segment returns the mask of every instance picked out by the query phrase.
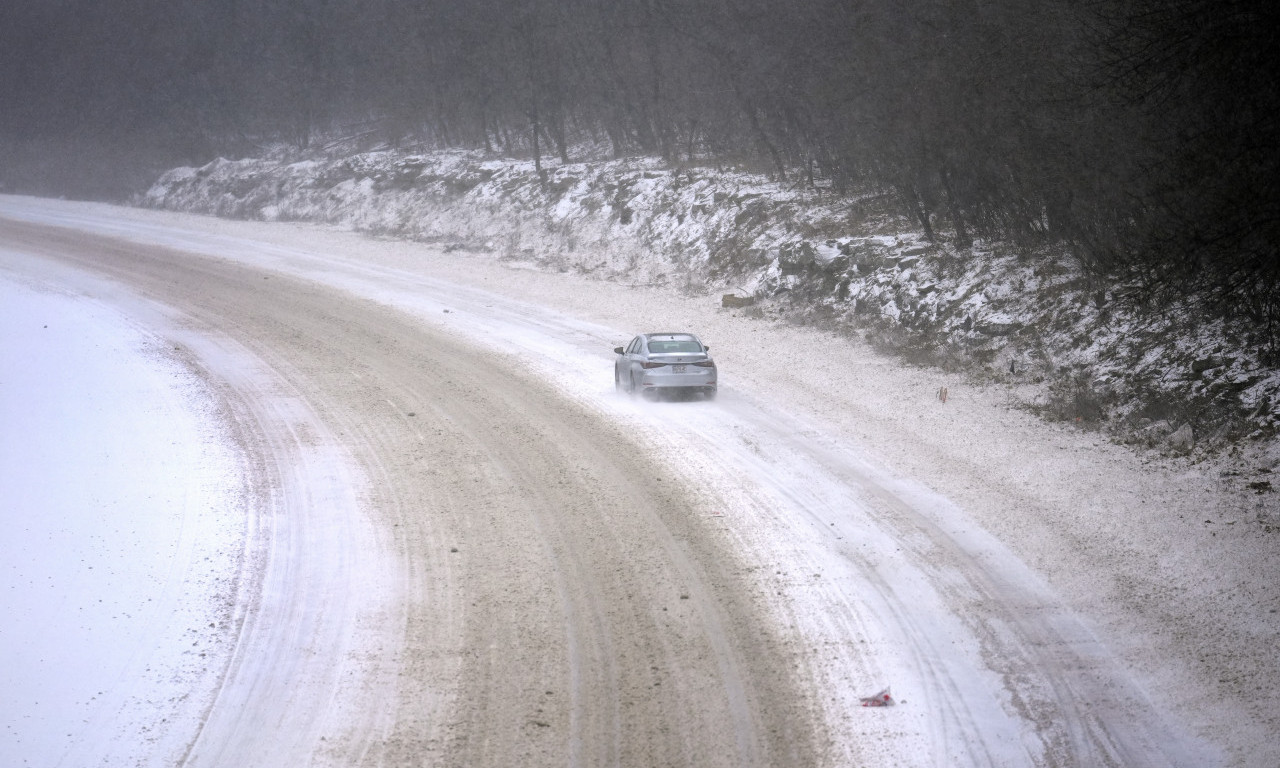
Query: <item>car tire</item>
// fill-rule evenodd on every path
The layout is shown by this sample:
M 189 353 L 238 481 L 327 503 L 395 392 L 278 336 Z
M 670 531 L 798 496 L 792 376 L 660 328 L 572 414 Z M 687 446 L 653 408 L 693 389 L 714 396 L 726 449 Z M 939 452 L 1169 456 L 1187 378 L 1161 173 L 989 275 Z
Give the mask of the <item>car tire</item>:
M 713 388 L 705 390 L 704 394 L 704 398 L 709 401 L 712 401 L 716 399 L 719 390 Z
M 615 366 L 615 391 L 621 393 L 630 391 L 624 385 L 620 374 L 617 368 Z

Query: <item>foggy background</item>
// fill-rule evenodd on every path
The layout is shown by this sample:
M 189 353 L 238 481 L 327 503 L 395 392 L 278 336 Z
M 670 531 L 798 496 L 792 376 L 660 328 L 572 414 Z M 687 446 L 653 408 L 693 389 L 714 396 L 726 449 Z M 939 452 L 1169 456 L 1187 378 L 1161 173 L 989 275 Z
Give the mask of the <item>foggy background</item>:
M 838 194 L 869 190 L 886 195 L 932 237 L 940 222 L 958 246 L 977 236 L 1029 243 L 1060 241 L 1100 276 L 1140 276 L 1152 296 L 1194 288 L 1216 298 L 1223 311 L 1253 316 L 1275 338 L 1280 282 L 1276 47 L 1277 5 L 1269 0 L 1100 0 L 919 0 L 422 0 L 7 0 L 0 12 L 0 191 L 124 201 L 170 166 L 259 154 L 280 143 L 317 152 L 338 138 L 372 146 L 484 148 L 500 155 L 578 160 L 649 154 L 677 164 L 745 167 Z

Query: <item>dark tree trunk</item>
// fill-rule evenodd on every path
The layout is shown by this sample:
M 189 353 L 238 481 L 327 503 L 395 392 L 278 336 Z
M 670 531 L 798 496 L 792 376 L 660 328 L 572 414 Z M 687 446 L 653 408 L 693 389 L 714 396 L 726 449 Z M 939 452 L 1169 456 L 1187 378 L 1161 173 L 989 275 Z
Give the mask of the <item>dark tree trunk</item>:
M 546 174 L 541 163 L 540 138 L 541 128 L 536 105 L 530 109 L 528 114 L 531 124 L 532 149 L 535 166 L 535 171 L 540 182 L 545 184 L 547 179 Z
M 930 212 L 926 207 L 917 189 L 913 184 L 900 187 L 900 194 L 909 209 L 915 217 L 922 228 L 928 242 L 936 242 L 936 236 L 930 220 Z
M 967 248 L 973 245 L 973 241 L 967 229 L 964 216 L 959 202 L 953 190 L 950 172 L 945 167 L 940 173 L 940 179 L 955 232 L 955 245 L 960 248 Z

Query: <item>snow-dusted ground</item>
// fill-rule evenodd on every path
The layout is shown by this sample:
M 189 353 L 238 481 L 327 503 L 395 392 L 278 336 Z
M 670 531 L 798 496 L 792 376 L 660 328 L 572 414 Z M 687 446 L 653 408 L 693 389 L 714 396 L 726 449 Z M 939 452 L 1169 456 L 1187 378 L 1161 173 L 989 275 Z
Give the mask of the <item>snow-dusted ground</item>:
M 179 761 L 202 715 L 181 702 L 208 696 L 214 681 L 204 658 L 212 652 L 202 628 L 227 620 L 229 582 L 236 578 L 249 519 L 240 495 L 238 456 L 224 434 L 211 394 L 146 325 L 68 288 L 64 275 L 25 271 L 20 253 L 0 252 L 0 514 L 3 587 L 0 597 L 0 762 L 8 766 L 172 764 Z
M 1211 466 L 1180 463 L 1145 465 L 1123 449 L 1005 408 L 1001 392 L 972 389 L 960 378 L 900 367 L 848 339 L 743 318 L 704 300 L 538 272 L 476 254 L 368 239 L 305 227 L 227 222 L 98 206 L 4 198 L 0 215 L 190 250 L 317 282 L 392 307 L 531 369 L 571 400 L 622 426 L 693 485 L 712 514 L 699 522 L 731 544 L 772 615 L 821 708 L 831 766 L 884 760 L 897 765 L 1273 765 L 1276 761 L 1276 539 L 1255 500 L 1226 492 Z M 67 339 L 51 365 L 86 367 L 123 362 L 149 386 L 122 386 L 110 402 L 140 423 L 183 424 L 175 413 L 192 413 L 185 433 L 141 431 L 202 450 L 167 472 L 151 461 L 133 466 L 162 489 L 193 481 L 209 494 L 198 509 L 236 510 L 235 524 L 247 526 L 233 448 L 212 396 L 192 379 L 192 365 L 158 354 L 163 313 L 123 298 L 141 317 L 123 317 L 10 252 L 5 261 L 5 344 L 34 357 L 28 333 L 10 333 L 11 307 L 30 326 L 29 312 L 55 307 L 105 341 L 94 348 Z M 660 327 L 691 327 L 713 346 L 724 372 L 724 394 L 718 403 L 640 405 L 613 394 L 608 350 L 633 332 Z M 62 714 L 33 729 L 34 696 L 12 706 L 3 757 L 65 726 L 78 743 L 156 759 L 149 740 L 133 738 L 155 710 L 124 706 L 131 723 L 86 719 L 85 712 L 121 712 L 121 696 L 145 696 L 115 688 L 112 708 L 68 696 Z M 5 357 L 5 475 L 25 452 L 11 449 L 9 401 L 53 402 L 37 376 L 12 377 Z M 218 590 L 199 592 L 203 571 L 183 582 L 196 558 L 182 554 L 168 558 L 167 589 L 189 589 L 183 607 L 217 605 Z M 157 668 L 183 660 L 175 644 L 138 642 L 121 633 L 117 647 Z M 901 706 L 875 711 L 858 708 L 856 699 L 890 683 Z M 233 358 L 208 341 L 187 337 L 198 361 L 220 356 L 220 376 L 237 369 Z M 229 539 L 200 541 L 222 553 L 236 551 L 245 528 L 232 528 Z M 84 445 L 92 422 L 77 421 L 61 441 Z M 42 598 L 15 585 L 19 612 Z M 19 407 L 13 423 L 35 426 L 34 408 Z M 213 570 L 227 578 L 243 567 L 234 557 Z M 27 471 L 35 504 L 50 499 Z M 4 675 L 26 670 L 6 653 Z M 335 458 L 321 475 L 343 478 Z M 153 597 L 143 577 L 135 601 Z M 178 722 L 164 748 L 182 743 Z M 105 535 L 85 547 L 111 551 Z M 945 405 L 935 397 L 940 385 L 951 390 Z
M 398 599 L 386 571 L 390 564 L 356 498 L 362 487 L 342 450 L 302 396 L 289 390 L 261 359 L 222 335 L 196 331 L 170 310 L 84 270 L 70 269 L 20 251 L 0 250 L 0 424 L 0 518 L 4 523 L 4 625 L 0 633 L 0 764 L 42 766 L 299 765 L 314 749 L 316 721 L 308 710 L 296 715 L 282 701 L 328 700 L 340 716 L 347 701 L 334 685 L 349 669 L 340 661 L 369 642 L 366 617 Z M 244 721 L 275 724 L 248 738 L 223 738 Z M 349 722 L 379 722 L 372 711 Z

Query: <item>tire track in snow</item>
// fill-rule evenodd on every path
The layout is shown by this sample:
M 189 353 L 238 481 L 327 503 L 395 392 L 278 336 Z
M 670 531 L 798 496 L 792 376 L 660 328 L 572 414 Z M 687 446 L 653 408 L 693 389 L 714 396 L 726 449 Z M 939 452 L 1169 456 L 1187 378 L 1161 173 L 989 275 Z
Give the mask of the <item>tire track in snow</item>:
M 82 268 L 104 273 L 180 313 L 197 336 L 229 338 L 250 353 L 233 361 L 224 349 L 218 362 L 236 367 L 257 360 L 269 374 L 239 380 L 233 371 L 209 367 L 246 407 L 240 417 L 252 452 L 261 458 L 265 490 L 261 592 L 252 601 L 225 682 L 186 764 L 382 764 L 439 760 L 475 766 L 698 764 L 731 767 L 814 763 L 810 714 L 768 642 L 768 629 L 732 568 L 733 558 L 691 521 L 680 483 L 655 481 L 663 472 L 612 427 L 493 358 L 386 308 L 302 281 L 214 258 L 27 225 L 4 224 L 1 233 Z M 368 532 L 344 466 L 308 452 L 313 445 L 352 457 L 388 487 L 368 489 L 376 528 Z M 386 575 L 377 585 L 389 605 L 369 613 L 363 603 L 365 569 Z M 441 577 L 459 594 L 444 597 L 431 581 Z M 442 631 L 429 626 L 439 618 L 454 622 Z M 192 338 L 192 349 L 219 358 Z

